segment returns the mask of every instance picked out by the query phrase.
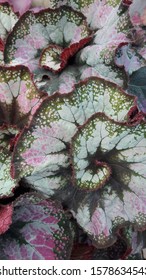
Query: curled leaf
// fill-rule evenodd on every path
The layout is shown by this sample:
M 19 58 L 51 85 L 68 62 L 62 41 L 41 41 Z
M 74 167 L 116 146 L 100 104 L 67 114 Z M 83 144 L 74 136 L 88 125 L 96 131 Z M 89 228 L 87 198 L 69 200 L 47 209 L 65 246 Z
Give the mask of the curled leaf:
M 69 184 L 70 180 L 70 174 L 69 145 L 73 136 L 75 135 L 80 125 L 82 125 L 94 114 L 101 111 L 118 121 L 125 122 L 128 120 L 128 112 L 130 107 L 134 105 L 134 98 L 125 94 L 120 88 L 111 83 L 98 78 L 90 78 L 83 82 L 78 84 L 73 92 L 65 95 L 61 95 L 57 94 L 45 100 L 42 104 L 37 112 L 29 129 L 25 130 L 21 135 L 17 143 L 13 158 L 13 174 L 15 178 L 20 178 L 24 177 L 27 182 L 37 189 L 51 196 L 57 190 Z
M 73 185 L 78 188 L 78 193 L 82 190 L 82 194 L 76 194 L 76 204 L 74 203 L 70 206 L 73 214 L 77 221 L 90 236 L 98 247 L 105 247 L 115 241 L 115 232 L 121 227 L 130 222 L 138 230 L 143 230 L 146 226 L 146 192 L 145 188 L 146 176 L 145 172 L 146 164 L 146 137 L 145 132 L 146 124 L 143 123 L 138 126 L 132 127 L 112 121 L 102 114 L 97 114 L 81 127 L 75 136 L 72 141 L 72 150 L 71 150 L 73 174 Z
M 56 45 L 64 49 L 67 48 L 66 51 L 68 57 L 76 51 L 77 51 L 89 41 L 85 39 L 91 36 L 91 32 L 87 26 L 84 16 L 80 13 L 75 11 L 68 7 L 62 7 L 58 9 L 47 9 L 34 14 L 33 12 L 28 12 L 21 17 L 8 37 L 5 49 L 4 58 L 6 63 L 10 63 L 13 65 L 22 64 L 29 67 L 30 70 L 32 71 L 36 70 L 39 66 L 39 59 L 41 54 L 43 50 L 49 47 L 49 45 Z M 76 47 L 73 52 L 70 52 L 70 48 L 74 46 L 75 43 Z M 51 67 L 49 62 L 48 68 L 52 68 L 53 66 L 51 61 Z M 52 52 L 54 52 L 54 48 L 52 48 Z M 44 61 L 44 56 L 42 57 L 43 61 Z

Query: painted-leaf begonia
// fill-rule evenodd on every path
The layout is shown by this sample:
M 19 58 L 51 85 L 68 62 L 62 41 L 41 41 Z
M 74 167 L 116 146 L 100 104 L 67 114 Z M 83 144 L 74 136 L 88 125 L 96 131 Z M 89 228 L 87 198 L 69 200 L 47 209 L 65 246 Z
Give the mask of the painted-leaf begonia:
M 18 141 L 14 154 L 13 160 L 15 177 L 21 178 L 25 176 L 32 175 L 28 180 L 32 181 L 32 185 L 36 185 L 48 194 L 55 189 L 65 185 L 68 177 L 68 168 L 69 164 L 68 153 L 68 145 L 76 132 L 79 126 L 84 124 L 91 116 L 97 112 L 103 112 L 116 121 L 124 122 L 128 121 L 128 110 L 135 105 L 135 97 L 129 96 L 122 91 L 122 89 L 111 83 L 98 78 L 91 78 L 78 84 L 73 92 L 63 95 L 57 95 L 53 97 L 48 97 L 42 104 L 38 110 L 29 129 L 25 130 Z
M 85 18 L 81 13 L 77 12 L 72 9 L 68 7 L 63 7 L 54 10 L 48 9 L 41 11 L 37 13 L 29 12 L 25 13 L 18 21 L 10 35 L 8 36 L 4 54 L 4 58 L 6 63 L 10 63 L 13 65 L 22 64 L 29 67 L 30 70 L 32 71 L 36 70 L 39 66 L 39 62 L 42 51 L 46 51 L 47 54 L 46 61 L 48 68 L 56 70 L 56 63 L 58 63 L 58 55 L 56 58 L 56 48 L 62 48 L 63 55 L 63 59 L 67 59 L 71 56 L 91 40 L 90 36 L 91 32 L 87 26 Z M 52 59 L 50 56 L 48 59 L 48 48 L 50 44 L 52 49 Z M 44 54 L 43 55 L 43 61 L 44 59 Z
M 21 178 L 32 187 L 46 195 L 55 197 L 65 203 L 70 209 L 73 215 L 77 220 L 78 224 L 89 234 L 99 248 L 105 246 L 115 241 L 115 231 L 129 221 L 139 229 L 145 226 L 146 222 L 145 192 L 144 185 L 146 179 L 144 171 L 146 154 L 145 147 L 146 143 L 145 134 L 145 125 L 144 123 L 136 127 L 128 123 L 128 116 L 129 108 L 135 104 L 135 98 L 129 96 L 113 84 L 98 78 L 90 78 L 86 82 L 78 84 L 73 92 L 60 96 L 57 94 L 45 101 L 40 107 L 35 115 L 32 125 L 22 133 L 18 141 L 14 152 L 13 161 L 13 176 L 17 178 Z

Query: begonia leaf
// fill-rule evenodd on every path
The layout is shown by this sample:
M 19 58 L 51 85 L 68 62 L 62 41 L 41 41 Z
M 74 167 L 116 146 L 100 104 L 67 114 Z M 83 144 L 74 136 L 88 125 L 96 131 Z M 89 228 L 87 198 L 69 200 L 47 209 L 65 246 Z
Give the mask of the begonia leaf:
M 116 65 L 120 67 L 124 67 L 125 70 L 128 75 L 130 75 L 137 70 L 143 66 L 146 65 L 146 61 L 137 53 L 136 48 L 133 47 L 129 45 L 125 45 L 117 49 L 116 53 L 115 60 Z
M 65 259 L 69 259 L 72 247 L 73 237 L 73 229 L 67 216 L 58 202 L 54 202 L 40 197 L 36 194 L 28 193 L 18 198 L 14 203 L 14 211 L 13 215 L 12 224 L 9 229 L 6 233 L 0 236 L 0 256 L 2 260 L 5 255 L 5 259 L 14 260 L 46 260 Z
M 145 113 L 146 115 L 146 77 L 146 66 L 144 67 L 142 67 L 133 73 L 129 78 L 128 87 L 128 91 L 129 93 L 134 95 L 137 96 L 137 105 L 141 111 Z
M 39 93 L 34 84 L 32 80 L 31 75 L 27 68 L 23 66 L 18 66 L 16 67 L 0 67 L 0 112 L 1 116 L 0 121 L 0 126 L 6 125 L 13 126 L 18 127 L 16 128 L 22 129 L 26 125 L 28 125 L 33 115 L 40 104 L 41 104 L 43 95 Z
M 0 205 L 0 235 L 4 233 L 8 230 L 10 226 L 12 221 L 13 208 L 14 207 L 10 204 L 6 205 Z
M 76 43 L 77 45 L 76 51 L 82 47 L 88 42 L 87 38 L 90 38 L 91 32 L 88 28 L 86 23 L 85 18 L 81 13 L 75 11 L 70 8 L 66 7 L 62 7 L 54 10 L 48 9 L 44 10 L 37 13 L 29 12 L 25 13 L 18 21 L 10 35 L 8 36 L 4 54 L 4 58 L 6 63 L 10 63 L 13 65 L 22 64 L 29 67 L 29 69 L 34 70 L 39 67 L 39 59 L 42 51 L 50 45 L 57 45 L 63 48 L 68 48 L 68 52 L 70 55 L 70 49 L 72 45 Z
M 11 174 L 11 154 L 6 148 L 4 149 L 0 149 L 0 198 L 8 197 L 13 195 L 13 191 L 17 184 L 17 179 L 12 179 Z
M 72 150 L 71 150 L 73 174 L 73 182 L 78 189 L 88 191 L 88 195 L 84 195 L 80 201 L 76 202 L 76 209 L 71 205 L 72 212 L 77 221 L 92 238 L 96 245 L 100 247 L 106 246 L 115 240 L 115 233 L 118 228 L 130 222 L 138 230 L 143 230 L 146 226 L 146 191 L 145 187 L 146 177 L 145 171 L 146 165 L 146 136 L 145 132 L 146 126 L 144 122 L 137 126 L 130 127 L 125 124 L 112 121 L 102 114 L 98 113 L 80 128 L 74 137 L 72 143 Z M 96 191 L 98 198 L 93 208 L 92 200 L 96 193 L 92 191 Z M 89 191 L 93 192 L 93 196 L 89 198 Z
M 78 84 L 73 92 L 63 95 L 59 95 L 57 94 L 49 98 L 44 101 L 35 115 L 31 126 L 23 132 L 19 139 L 14 153 L 13 162 L 13 170 L 15 178 L 20 178 L 25 177 L 25 180 L 33 186 L 43 192 L 52 195 L 56 189 L 64 187 L 70 180 L 70 164 L 68 151 L 71 140 L 80 125 L 84 124 L 91 116 L 97 112 L 103 112 L 112 118 L 117 121 L 125 122 L 128 121 L 128 111 L 134 104 L 134 97 L 127 95 L 118 87 L 116 85 L 98 78 L 94 78 L 94 77 Z

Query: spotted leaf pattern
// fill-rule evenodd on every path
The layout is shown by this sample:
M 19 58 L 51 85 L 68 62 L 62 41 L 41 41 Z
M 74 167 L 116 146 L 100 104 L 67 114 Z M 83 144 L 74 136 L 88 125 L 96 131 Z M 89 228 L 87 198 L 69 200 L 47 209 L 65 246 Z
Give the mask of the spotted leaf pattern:
M 65 95 L 56 95 L 49 98 L 44 101 L 35 115 L 31 126 L 22 133 L 18 141 L 17 146 L 14 152 L 13 163 L 13 176 L 17 178 L 21 178 L 25 177 L 26 181 L 33 186 L 48 195 L 52 195 L 57 190 L 67 185 L 70 181 L 70 174 L 69 145 L 79 126 L 84 124 L 91 116 L 97 112 L 103 112 L 112 118 L 117 121 L 125 122 L 128 121 L 128 112 L 135 102 L 133 97 L 127 95 L 118 87 L 111 83 L 98 78 L 91 78 L 83 82 L 78 84 L 73 92 Z
M 9 229 L 4 235 L 0 236 L 0 253 L 1 259 L 18 260 L 42 260 L 69 259 L 71 251 L 72 246 L 73 234 L 73 230 L 70 222 L 59 203 L 44 199 L 44 198 L 35 194 L 30 193 L 22 196 L 17 199 L 14 203 L 14 212 L 12 222 L 12 224 Z
M 87 43 L 85 39 L 90 37 L 91 32 L 87 26 L 84 16 L 80 13 L 75 11 L 68 7 L 62 7 L 54 10 L 48 9 L 44 10 L 37 13 L 29 12 L 25 13 L 20 19 L 11 33 L 8 37 L 4 55 L 5 62 L 13 65 L 22 64 L 29 67 L 30 70 L 33 71 L 39 67 L 39 59 L 42 51 L 50 45 L 56 45 L 63 48 L 67 48 L 67 53 L 69 57 L 70 52 L 70 48 L 72 44 L 76 44 L 76 51 L 82 47 L 83 45 Z M 53 47 L 52 53 L 54 49 Z
M 77 221 L 92 238 L 98 247 L 103 247 L 115 241 L 115 233 L 118 228 L 130 222 L 136 229 L 141 230 L 145 228 L 146 224 L 146 191 L 145 187 L 146 177 L 145 171 L 146 165 L 146 137 L 145 132 L 146 126 L 145 121 L 138 126 L 129 127 L 125 124 L 115 122 L 105 116 L 99 113 L 82 126 L 72 140 L 72 148 L 71 152 L 73 173 L 73 181 L 75 186 L 80 190 L 85 191 L 75 210 L 73 204 L 71 209 L 73 214 Z M 98 198 L 93 208 L 93 202 L 96 195 Z M 89 195 L 89 190 L 94 193 Z M 87 189 L 88 193 L 86 194 Z

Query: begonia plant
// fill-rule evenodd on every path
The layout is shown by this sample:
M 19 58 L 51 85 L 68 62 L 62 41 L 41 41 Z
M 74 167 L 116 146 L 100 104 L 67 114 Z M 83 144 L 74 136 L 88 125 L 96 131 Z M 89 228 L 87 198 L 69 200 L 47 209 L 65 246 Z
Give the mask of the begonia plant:
M 142 251 L 145 246 L 146 216 L 146 122 L 145 118 L 146 110 L 145 78 L 146 68 L 146 35 L 145 31 L 146 19 L 146 2 L 139 0 L 103 0 L 25 1 L 16 4 L 14 0 L 2 1 L 0 3 L 0 259 L 57 260 L 70 259 L 143 259 Z

